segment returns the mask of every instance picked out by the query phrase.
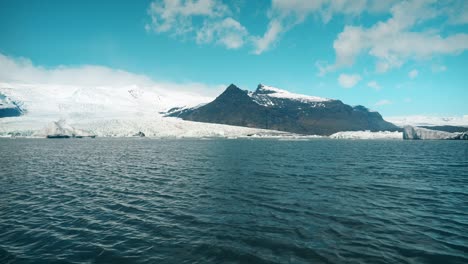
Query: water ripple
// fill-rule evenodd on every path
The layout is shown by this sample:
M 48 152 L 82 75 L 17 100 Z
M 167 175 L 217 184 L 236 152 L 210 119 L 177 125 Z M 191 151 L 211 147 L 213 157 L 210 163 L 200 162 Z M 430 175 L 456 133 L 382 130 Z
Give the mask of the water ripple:
M 301 263 L 468 263 L 468 171 L 467 142 L 441 141 L 410 142 L 406 141 L 344 141 L 322 140 L 300 141 L 250 140 L 153 140 L 149 139 L 43 140 L 26 139 L 10 140 L 0 139 L 0 263 Z

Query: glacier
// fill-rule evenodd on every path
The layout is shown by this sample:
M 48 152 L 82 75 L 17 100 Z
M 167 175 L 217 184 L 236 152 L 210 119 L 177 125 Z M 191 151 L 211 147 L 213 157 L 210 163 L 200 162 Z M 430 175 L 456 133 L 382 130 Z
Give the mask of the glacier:
M 403 138 L 403 134 L 404 133 L 395 131 L 396 132 L 386 131 L 373 132 L 369 131 L 342 131 L 344 132 L 340 132 L 330 135 L 329 137 L 333 139 L 383 139 L 402 140 Z
M 226 137 L 275 137 L 292 136 L 292 134 L 285 132 L 232 126 L 224 125 L 212 124 L 184 121 L 177 118 L 164 117 L 160 115 L 156 115 L 152 117 L 131 118 L 92 119 L 68 122 L 64 120 L 45 122 L 41 119 L 34 119 L 27 117 L 5 118 L 0 119 L 0 137 L 45 137 L 49 135 L 61 134 L 70 136 L 74 135 L 83 136 L 114 137 L 132 137 L 142 131 L 148 137 L 165 138 L 169 137 L 178 138 Z

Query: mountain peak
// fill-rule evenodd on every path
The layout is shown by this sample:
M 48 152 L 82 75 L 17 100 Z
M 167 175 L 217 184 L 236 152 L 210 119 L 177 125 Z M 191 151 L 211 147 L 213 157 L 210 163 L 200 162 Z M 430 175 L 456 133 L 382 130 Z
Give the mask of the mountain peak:
M 242 90 L 234 84 L 231 83 L 226 89 L 226 91 L 231 90 Z
M 218 100 L 222 100 L 227 99 L 228 101 L 230 97 L 235 98 L 248 98 L 247 91 L 245 91 L 241 89 L 235 85 L 234 84 L 230 84 L 225 90 L 222 94 L 217 97 Z

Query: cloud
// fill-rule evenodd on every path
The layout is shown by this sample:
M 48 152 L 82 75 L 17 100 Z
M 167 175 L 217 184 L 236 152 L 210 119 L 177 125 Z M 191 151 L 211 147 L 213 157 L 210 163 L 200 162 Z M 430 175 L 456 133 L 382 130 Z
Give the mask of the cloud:
M 433 64 L 431 70 L 432 68 L 432 72 L 436 73 L 443 72 L 447 70 L 447 67 L 445 65 L 441 65 Z
M 198 44 L 206 44 L 213 43 L 224 46 L 229 49 L 237 49 L 243 47 L 249 35 L 247 29 L 231 16 L 233 13 L 229 7 L 218 0 L 155 0 L 149 5 L 148 12 L 152 22 L 145 24 L 145 29 L 150 32 L 163 33 L 171 33 L 173 36 L 185 38 L 194 38 Z
M 227 6 L 216 0 L 200 0 L 196 1 L 188 0 L 157 0 L 152 2 L 149 7 L 148 12 L 151 18 L 151 22 L 146 25 L 147 30 L 153 30 L 157 32 L 167 32 L 173 29 L 175 34 L 183 34 L 194 30 L 192 20 L 192 18 L 197 17 L 204 18 L 202 19 L 221 17 L 227 14 L 229 11 Z
M 390 100 L 384 99 L 382 100 L 381 100 L 375 103 L 375 106 L 381 106 L 393 104 L 392 103 Z
M 409 78 L 411 79 L 415 79 L 418 75 L 419 74 L 418 70 L 414 69 L 408 73 Z
M 370 0 L 317 0 L 313 1 L 307 0 L 272 0 L 271 7 L 268 13 L 270 20 L 270 24 L 265 35 L 272 30 L 272 24 L 273 20 L 277 34 L 270 34 L 268 41 L 261 42 L 262 46 L 257 46 L 255 54 L 259 54 L 269 49 L 271 45 L 278 41 L 281 35 L 295 26 L 305 21 L 307 17 L 312 16 L 319 19 L 325 24 L 329 23 L 335 15 L 342 15 L 350 17 L 357 17 L 363 13 L 381 13 L 388 10 L 397 0 L 378 1 Z M 332 69 L 322 68 L 324 74 Z
M 269 21 L 264 33 L 259 35 L 250 34 L 248 29 L 235 18 L 236 14 L 242 11 L 237 4 L 220 0 L 153 0 L 147 9 L 150 20 L 145 26 L 147 31 L 159 34 L 166 33 L 178 38 L 194 40 L 199 44 L 218 44 L 230 49 L 236 49 L 246 46 L 253 47 L 253 54 L 261 54 L 274 46 L 285 33 L 310 17 L 317 19 L 326 25 L 337 16 L 356 18 L 362 15 L 391 14 L 387 20 L 378 22 L 368 27 L 348 24 L 336 38 L 333 44 L 336 60 L 330 65 L 322 63 L 318 65 L 321 75 L 339 68 L 352 66 L 359 55 L 367 54 L 375 58 L 375 70 L 380 73 L 399 67 L 409 60 L 430 58 L 435 55 L 454 55 L 468 49 L 468 33 L 455 33 L 443 34 L 440 29 L 428 28 L 425 23 L 437 19 L 441 25 L 463 25 L 468 23 L 467 0 L 453 0 L 442 2 L 431 0 L 410 0 L 406 1 L 390 0 L 385 1 L 369 0 L 272 0 L 266 14 Z
M 229 49 L 236 49 L 242 47 L 244 44 L 248 35 L 247 29 L 244 27 L 237 21 L 231 18 L 227 18 L 219 22 L 206 22 L 201 29 L 197 32 L 196 39 L 197 43 L 210 43 L 215 41 L 219 44 L 223 45 Z
M 335 70 L 342 67 L 352 66 L 359 55 L 365 53 L 376 59 L 376 71 L 381 73 L 401 66 L 409 60 L 414 60 L 429 59 L 437 55 L 456 55 L 468 49 L 468 34 L 464 33 L 449 34 L 443 35 L 438 31 L 431 28 L 415 31 L 415 28 L 427 22 L 437 18 L 444 18 L 448 11 L 438 9 L 434 1 L 414 0 L 396 3 L 391 9 L 391 17 L 383 22 L 381 21 L 368 28 L 361 26 L 345 26 L 344 30 L 338 35 L 334 42 L 333 46 L 335 51 L 336 59 L 335 64 L 323 66 L 319 69 L 322 73 Z
M 272 44 L 276 42 L 277 39 L 283 30 L 283 26 L 282 25 L 279 21 L 275 20 L 274 20 L 269 23 L 268 28 L 264 35 L 261 37 L 254 37 L 254 44 L 255 48 L 254 53 L 258 55 L 269 49 Z
M 18 84 L 46 86 L 56 86 L 65 89 L 68 87 L 90 87 L 94 88 L 103 87 L 123 88 L 128 87 L 144 87 L 151 90 L 166 92 L 182 92 L 192 94 L 193 96 L 214 97 L 226 86 L 223 85 L 208 85 L 200 83 L 191 82 L 187 83 L 179 83 L 167 81 L 156 81 L 145 75 L 132 73 L 122 70 L 101 66 L 93 65 L 71 66 L 60 66 L 52 68 L 47 68 L 35 65 L 28 59 L 24 58 L 13 58 L 0 53 L 0 82 L 12 85 Z
M 356 74 L 346 75 L 348 74 L 340 74 L 338 78 L 338 82 L 342 87 L 347 88 L 351 88 L 353 87 L 362 79 L 360 75 Z
M 232 17 L 236 10 L 240 11 L 239 6 L 229 5 L 220 0 L 154 0 L 150 4 L 147 12 L 151 21 L 144 26 L 148 32 L 154 32 L 158 34 L 166 33 L 179 38 L 193 38 L 199 44 L 208 44 L 213 43 L 220 44 L 229 49 L 237 49 L 246 45 L 253 46 L 253 54 L 261 54 L 271 48 L 281 38 L 282 34 L 288 31 L 296 25 L 303 22 L 308 16 L 313 15 L 321 19 L 324 23 L 328 23 L 337 14 L 342 14 L 350 16 L 357 16 L 364 12 L 382 12 L 394 1 L 378 1 L 366 0 L 342 0 L 338 1 L 328 0 L 311 1 L 307 0 L 272 0 L 271 6 L 267 12 L 269 22 L 264 34 L 259 36 L 249 35 L 248 30 Z M 226 24 L 226 19 L 231 22 Z
M 367 83 L 367 86 L 374 89 L 378 91 L 379 89 L 380 91 L 382 87 L 375 81 L 371 81 Z
M 412 99 L 408 97 L 406 98 L 405 98 L 402 100 L 406 103 L 411 103 L 412 101 Z
M 328 23 L 335 15 L 340 14 L 351 16 L 357 16 L 365 12 L 372 13 L 379 13 L 387 10 L 394 3 L 398 0 L 374 1 L 376 0 L 317 0 L 313 1 L 307 0 L 272 0 L 272 6 L 270 12 L 279 17 L 294 17 L 299 22 L 301 22 L 307 18 L 307 16 L 314 15 L 319 18 L 325 23 Z

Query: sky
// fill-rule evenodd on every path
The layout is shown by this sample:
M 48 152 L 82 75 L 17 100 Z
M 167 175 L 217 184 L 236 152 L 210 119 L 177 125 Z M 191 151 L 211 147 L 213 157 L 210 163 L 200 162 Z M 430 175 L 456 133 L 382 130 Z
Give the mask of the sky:
M 387 116 L 427 115 L 446 116 L 468 115 L 468 0 L 430 0 L 387 1 L 371 0 L 265 0 L 257 1 L 237 0 L 182 0 L 120 1 L 0 0 L 0 81 L 6 81 L 14 75 L 33 82 L 35 78 L 27 76 L 31 67 L 60 75 L 61 69 L 73 69 L 93 76 L 93 69 L 107 69 L 121 73 L 140 76 L 162 83 L 179 87 L 211 95 L 217 94 L 226 86 L 233 83 L 244 89 L 253 90 L 261 83 L 304 94 L 337 99 L 352 105 L 364 105 Z M 12 74 L 11 63 L 23 70 Z M 67 75 L 53 80 L 63 80 Z

